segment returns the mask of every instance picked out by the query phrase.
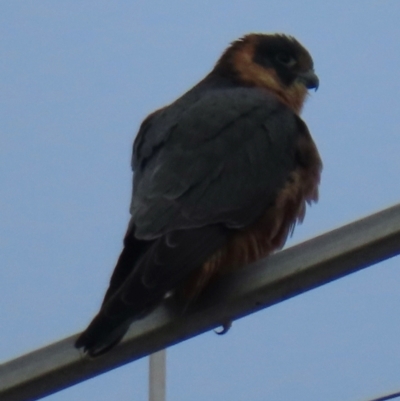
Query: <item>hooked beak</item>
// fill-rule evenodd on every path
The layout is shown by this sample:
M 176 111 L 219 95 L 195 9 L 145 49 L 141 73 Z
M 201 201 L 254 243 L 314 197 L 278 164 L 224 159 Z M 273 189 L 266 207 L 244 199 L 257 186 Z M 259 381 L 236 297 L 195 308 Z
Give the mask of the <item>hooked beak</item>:
M 307 89 L 313 89 L 317 90 L 319 86 L 319 79 L 318 77 L 313 70 L 308 70 L 310 71 L 304 72 L 299 74 L 297 79 L 306 86 Z

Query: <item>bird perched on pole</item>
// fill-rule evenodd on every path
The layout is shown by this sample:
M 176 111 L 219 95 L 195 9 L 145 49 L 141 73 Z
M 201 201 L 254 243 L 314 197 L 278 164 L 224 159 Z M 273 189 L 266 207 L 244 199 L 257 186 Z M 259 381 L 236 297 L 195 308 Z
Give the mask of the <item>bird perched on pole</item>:
M 167 294 L 175 293 L 184 304 L 193 301 L 210 281 L 234 269 L 264 257 L 282 247 L 295 225 L 303 220 L 307 204 L 317 201 L 322 162 L 305 122 L 299 116 L 309 89 L 316 89 L 319 83 L 310 54 L 294 37 L 279 34 L 249 34 L 230 44 L 207 76 L 175 102 L 150 114 L 143 122 L 134 143 L 132 165 L 134 172 L 131 218 L 124 241 L 124 245 L 99 312 L 75 343 L 92 357 L 102 354 L 120 341 L 132 322 L 145 316 L 161 303 Z

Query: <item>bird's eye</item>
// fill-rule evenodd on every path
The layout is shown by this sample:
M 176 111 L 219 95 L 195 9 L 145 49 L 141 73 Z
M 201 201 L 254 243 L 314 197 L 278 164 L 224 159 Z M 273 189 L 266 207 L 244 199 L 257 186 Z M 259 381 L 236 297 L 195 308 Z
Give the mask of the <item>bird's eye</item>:
M 288 67 L 291 67 L 295 65 L 296 63 L 296 59 L 287 53 L 279 53 L 276 55 L 276 59 L 279 63 Z

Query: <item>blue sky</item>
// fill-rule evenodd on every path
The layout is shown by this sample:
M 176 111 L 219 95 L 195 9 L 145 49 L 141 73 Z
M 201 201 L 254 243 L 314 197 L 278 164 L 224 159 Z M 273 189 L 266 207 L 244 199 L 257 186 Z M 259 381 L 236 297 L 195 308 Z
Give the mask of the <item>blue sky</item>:
M 4 361 L 82 330 L 98 308 L 119 252 L 128 220 L 131 185 L 130 158 L 132 142 L 140 122 L 149 112 L 172 101 L 206 75 L 230 41 L 248 32 L 284 32 L 297 37 L 312 53 L 321 83 L 319 91 L 311 94 L 303 114 L 324 160 L 320 202 L 312 207 L 288 244 L 296 243 L 399 202 L 400 138 L 400 2 L 392 0 L 320 2 L 312 1 L 219 0 L 192 2 L 174 1 L 24 1 L 0 2 L 0 312 L 1 324 L 0 361 Z M 262 401 L 266 400 L 359 401 L 400 387 L 400 302 L 398 257 L 302 295 L 236 322 L 228 335 L 221 337 L 208 333 L 168 349 L 168 399 L 177 401 L 218 399 Z M 141 360 L 48 397 L 49 401 L 78 400 L 144 400 L 147 396 L 147 360 Z

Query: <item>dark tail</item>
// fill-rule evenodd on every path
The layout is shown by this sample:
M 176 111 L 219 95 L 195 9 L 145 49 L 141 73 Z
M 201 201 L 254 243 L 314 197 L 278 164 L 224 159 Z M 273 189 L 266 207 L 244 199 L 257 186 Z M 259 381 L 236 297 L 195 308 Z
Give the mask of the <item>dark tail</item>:
M 120 341 L 133 321 L 143 318 L 161 303 L 166 293 L 174 289 L 196 269 L 201 267 L 210 256 L 214 252 L 226 242 L 227 236 L 227 230 L 217 225 L 192 229 L 175 231 L 164 235 L 155 240 L 149 241 L 137 240 L 131 232 L 125 237 L 125 246 L 118 261 L 100 311 L 87 328 L 76 341 L 75 346 L 81 348 L 91 356 L 95 357 L 107 351 Z
M 140 279 L 136 279 L 133 287 L 131 282 L 131 288 L 135 293 L 129 303 L 126 303 L 119 292 L 108 301 L 101 309 L 84 332 L 80 335 L 75 344 L 76 348 L 81 348 L 92 357 L 98 356 L 106 352 L 118 343 L 126 333 L 131 323 L 149 314 L 162 300 L 164 296 L 164 292 L 155 292 L 154 289 L 149 289 L 142 284 Z
M 117 309 L 117 315 L 107 313 L 106 305 L 111 298 L 116 294 L 123 284 L 132 273 L 139 259 L 143 256 L 154 241 L 147 241 L 139 240 L 134 237 L 134 226 L 127 233 L 124 240 L 124 247 L 119 258 L 111 278 L 109 286 L 103 300 L 101 311 L 95 317 L 87 328 L 78 338 L 75 343 L 75 348 L 81 348 L 91 356 L 94 357 L 105 353 L 120 341 L 128 329 L 133 319 L 132 312 L 132 305 L 127 305 L 122 302 L 111 302 L 114 306 L 113 310 Z M 143 289 L 139 289 L 138 294 L 145 295 Z

